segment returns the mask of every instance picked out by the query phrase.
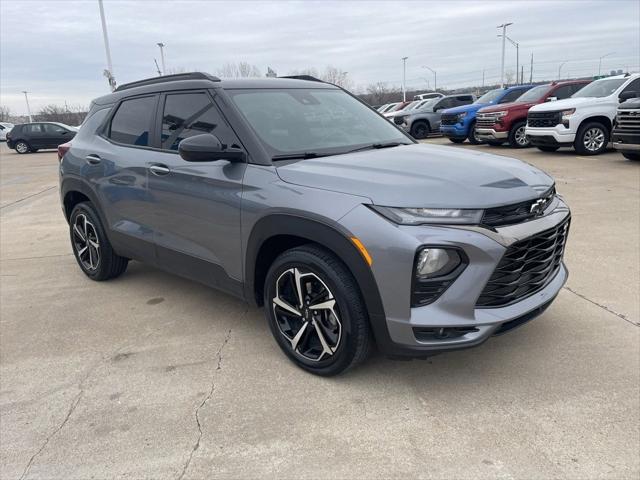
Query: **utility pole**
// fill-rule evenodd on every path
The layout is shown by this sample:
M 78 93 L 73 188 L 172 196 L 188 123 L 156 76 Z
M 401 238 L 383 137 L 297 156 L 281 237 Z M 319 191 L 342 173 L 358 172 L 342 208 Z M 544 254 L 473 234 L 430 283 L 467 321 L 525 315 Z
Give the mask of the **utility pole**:
M 158 63 L 156 59 L 154 57 L 154 61 L 158 75 L 159 76 L 163 75 L 162 74 L 162 73 L 158 65 Z
M 402 85 L 403 93 L 403 102 L 406 102 L 406 61 L 409 57 L 402 57 L 403 65 L 403 87 Z
M 24 94 L 27 107 L 28 116 L 29 118 L 29 122 L 32 123 L 33 121 L 33 120 L 32 116 L 28 99 L 28 92 L 26 91 L 22 91 Z
M 521 84 L 525 83 L 524 82 L 524 67 L 522 64 L 521 68 L 520 83 Z
M 608 53 L 599 57 L 599 64 L 598 71 L 598 75 L 599 77 L 601 73 L 601 69 L 602 59 L 615 53 L 616 52 L 612 52 Z
M 116 87 L 116 83 L 114 75 L 110 50 L 107 29 L 103 5 L 103 0 L 98 0 L 101 20 L 102 27 L 103 37 L 105 48 L 107 64 L 107 69 L 103 72 L 108 81 L 110 87 L 113 92 Z
M 166 75 L 166 69 L 164 53 L 164 48 L 165 44 L 161 42 L 160 42 L 156 44 L 159 46 L 161 55 L 162 73 L 164 75 Z
M 485 69 L 483 69 L 482 72 L 482 86 L 484 89 L 485 81 Z
M 504 39 L 505 37 L 510 43 L 516 47 L 516 83 L 518 83 L 518 73 L 520 69 L 519 66 L 519 43 L 515 41 L 508 37 L 509 36 L 504 35 Z M 502 35 L 498 35 L 499 38 Z
M 504 88 L 504 75 L 505 53 L 505 48 L 506 32 L 506 28 L 514 23 L 512 22 L 508 23 L 505 23 L 496 27 L 497 28 L 502 28 L 502 49 L 501 72 L 501 87 Z
M 422 68 L 425 68 L 432 72 L 434 75 L 434 91 L 437 91 L 437 75 L 436 71 L 427 66 L 423 66 Z
M 531 57 L 530 74 L 530 78 L 529 83 L 532 83 L 533 75 L 533 53 L 531 53 Z

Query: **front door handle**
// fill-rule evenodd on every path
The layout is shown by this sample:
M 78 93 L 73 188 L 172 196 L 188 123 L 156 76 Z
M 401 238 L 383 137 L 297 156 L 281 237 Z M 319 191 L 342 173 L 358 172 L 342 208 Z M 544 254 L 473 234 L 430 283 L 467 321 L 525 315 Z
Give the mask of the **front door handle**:
M 101 158 L 98 155 L 92 154 L 88 155 L 85 158 L 87 162 L 88 163 L 92 165 L 96 165 L 100 163 L 101 162 Z
M 170 169 L 165 165 L 161 164 L 154 164 L 149 167 L 150 171 L 155 175 L 160 176 L 166 175 L 170 173 Z

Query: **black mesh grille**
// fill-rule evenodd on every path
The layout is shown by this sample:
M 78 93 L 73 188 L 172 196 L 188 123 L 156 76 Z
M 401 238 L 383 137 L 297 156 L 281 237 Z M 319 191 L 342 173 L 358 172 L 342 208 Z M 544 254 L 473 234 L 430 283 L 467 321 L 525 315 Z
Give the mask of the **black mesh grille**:
M 476 306 L 481 307 L 497 307 L 511 304 L 533 294 L 546 286 L 554 277 L 560 268 L 569 228 L 569 218 L 557 226 L 524 240 L 515 243 L 508 248 L 477 301 Z
M 549 127 L 553 127 L 561 123 L 561 112 L 528 112 L 527 123 L 529 127 L 535 127 L 540 128 Z
M 455 125 L 457 122 L 458 115 L 456 114 L 449 114 L 443 113 L 441 116 L 441 125 Z
M 555 196 L 555 187 L 553 187 L 539 198 L 509 205 L 492 208 L 485 210 L 482 220 L 483 225 L 495 227 L 513 224 L 528 220 L 536 217 L 544 211 Z M 532 210 L 532 206 L 537 203 L 536 207 Z
M 406 118 L 406 116 L 395 116 L 394 119 L 393 118 L 395 124 L 400 125 L 403 123 Z

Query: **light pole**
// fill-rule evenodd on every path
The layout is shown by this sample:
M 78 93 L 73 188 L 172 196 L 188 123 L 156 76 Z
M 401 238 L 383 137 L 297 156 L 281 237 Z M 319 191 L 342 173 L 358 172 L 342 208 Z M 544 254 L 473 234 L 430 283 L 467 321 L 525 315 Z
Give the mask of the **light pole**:
M 516 47 L 516 79 L 518 78 L 519 72 L 519 43 L 514 41 L 509 37 L 505 35 L 504 36 L 509 42 Z M 498 35 L 498 37 L 502 36 L 503 35 Z M 520 83 L 517 80 L 516 83 Z
M 24 94 L 27 107 L 28 116 L 29 118 L 29 122 L 32 123 L 33 121 L 29 103 L 28 100 L 28 92 L 26 91 L 22 91 Z
M 496 27 L 497 28 L 502 28 L 502 50 L 501 73 L 501 87 L 504 88 L 504 74 L 505 52 L 506 29 L 506 28 L 514 23 L 512 22 L 508 23 L 505 23 Z
M 160 50 L 161 58 L 162 70 L 162 74 L 165 75 L 166 75 L 166 70 L 164 52 L 164 48 L 165 44 L 161 42 L 160 42 L 156 44 L 159 46 Z
M 406 102 L 406 61 L 409 57 L 402 57 L 403 65 L 403 88 L 402 86 L 403 92 L 403 102 Z
M 98 0 L 101 20 L 103 36 L 105 48 L 107 63 L 107 68 L 104 72 L 104 75 L 107 79 L 112 92 L 116 87 L 115 75 L 114 77 L 111 57 L 107 30 L 103 4 L 103 0 Z
M 558 68 L 558 80 L 562 79 L 561 78 L 561 68 L 568 62 L 566 61 L 565 61 L 561 63 Z
M 422 68 L 424 68 L 430 71 L 434 74 L 434 91 L 438 92 L 437 91 L 437 75 L 436 71 L 427 66 L 422 66 Z
M 601 73 L 601 69 L 602 59 L 615 53 L 616 52 L 611 52 L 609 53 L 608 53 L 599 57 L 599 62 L 598 75 L 599 77 Z

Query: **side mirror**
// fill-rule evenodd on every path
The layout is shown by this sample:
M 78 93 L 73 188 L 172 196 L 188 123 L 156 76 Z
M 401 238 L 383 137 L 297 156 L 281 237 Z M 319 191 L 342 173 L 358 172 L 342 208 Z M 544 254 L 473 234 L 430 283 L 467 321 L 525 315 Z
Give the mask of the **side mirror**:
M 242 150 L 238 148 L 231 148 L 221 143 L 219 139 L 213 134 L 200 134 L 185 139 L 180 142 L 178 146 L 178 151 L 180 155 L 185 161 L 194 162 L 206 162 L 220 160 L 227 160 L 230 162 L 242 162 L 246 161 L 246 153 Z
M 634 91 L 624 91 L 626 92 L 622 92 L 619 96 L 619 102 L 623 102 L 630 99 L 640 97 L 640 92 Z
M 547 97 L 545 101 L 546 102 L 550 102 L 557 101 L 558 99 L 557 97 L 553 96 L 549 97 Z

